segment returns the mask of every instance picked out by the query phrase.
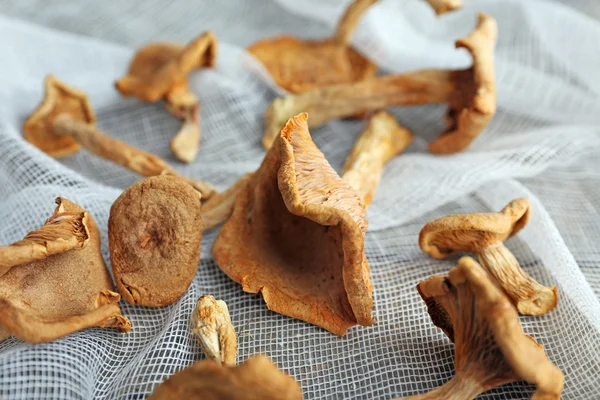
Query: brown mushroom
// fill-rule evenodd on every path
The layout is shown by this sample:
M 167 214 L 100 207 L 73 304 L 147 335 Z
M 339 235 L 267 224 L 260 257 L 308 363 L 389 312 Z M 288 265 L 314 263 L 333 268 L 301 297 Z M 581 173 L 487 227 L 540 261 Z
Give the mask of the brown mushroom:
M 343 335 L 349 327 L 357 324 L 368 325 L 373 324 L 371 288 L 368 264 L 364 254 L 364 236 L 367 226 L 363 208 L 359 198 L 350 185 L 338 176 L 312 141 L 308 131 L 306 113 L 290 119 L 283 128 L 274 145 L 266 155 L 261 166 L 236 196 L 233 214 L 223 226 L 214 242 L 212 253 L 219 267 L 232 279 L 241 284 L 244 291 L 251 293 L 261 293 L 269 309 L 319 326 L 338 335 Z
M 426 305 L 433 323 L 444 331 L 455 344 L 455 376 L 442 386 L 425 394 L 409 397 L 409 399 L 471 399 L 492 388 L 514 381 L 524 380 L 537 386 L 532 399 L 559 399 L 563 388 L 564 378 L 562 373 L 547 357 L 542 347 L 530 336 L 523 333 L 520 324 L 518 314 L 504 293 L 494 285 L 480 265 L 469 257 L 464 257 L 459 260 L 458 266 L 452 269 L 448 276 L 434 276 L 420 283 L 417 288 Z
M 198 151 L 200 139 L 199 114 L 199 102 L 196 96 L 189 89 L 187 81 L 188 74 L 194 70 L 203 67 L 210 68 L 215 65 L 218 47 L 218 43 L 214 34 L 209 31 L 204 33 L 185 46 L 178 43 L 168 42 L 151 43 L 143 47 L 137 52 L 130 65 L 127 75 L 115 82 L 116 89 L 124 96 L 135 96 L 141 101 L 155 102 L 159 100 L 164 100 L 168 111 L 184 121 L 182 127 L 171 142 L 170 147 L 175 156 L 181 161 L 188 163 L 194 160 Z
M 9 246 L 0 247 L 0 262 L 2 266 L 0 273 L 0 340 L 12 335 L 27 342 L 36 343 L 47 342 L 88 327 L 111 327 L 125 333 L 131 329 L 131 322 L 122 315 L 118 304 L 120 296 L 112 291 L 113 285 L 101 254 L 100 237 L 97 225 L 91 215 L 74 203 L 60 197 L 55 200 L 58 205 L 52 215 L 41 228 L 27 234 L 24 239 Z
M 190 185 L 176 177 L 163 175 L 144 179 L 136 183 L 123 192 L 111 207 L 108 225 L 108 232 L 110 255 L 114 277 L 119 291 L 125 300 L 130 303 L 158 307 L 173 303 L 185 292 L 193 279 L 199 263 L 202 234 L 202 222 L 200 198 Z
M 214 195 L 207 201 L 202 204 L 202 220 L 203 230 L 209 230 L 225 222 L 231 215 L 236 197 L 240 190 L 245 187 L 252 177 L 251 173 L 245 175 L 237 181 L 230 187 L 221 193 L 217 193 Z
M 476 253 L 480 262 L 488 272 L 506 292 L 508 296 L 521 314 L 530 315 L 538 315 L 543 314 L 555 308 L 558 302 L 558 296 L 556 287 L 549 288 L 542 285 L 523 271 L 515 257 L 502 242 L 508 238 L 514 235 L 526 225 L 530 217 L 530 203 L 526 198 L 512 200 L 500 213 L 481 213 L 450 215 L 430 222 L 423 227 L 420 233 L 419 242 L 421 249 L 435 258 L 442 259 L 451 255 L 456 251 L 467 251 Z
M 409 145 L 413 139 L 413 134 L 407 129 L 399 125 L 392 115 L 384 111 L 379 111 L 371 117 L 365 129 L 361 134 L 347 158 L 341 175 L 359 195 L 366 208 L 371 202 L 382 175 L 384 165 Z
M 283 373 L 265 356 L 257 355 L 236 367 L 219 365 L 209 360 L 200 361 L 171 376 L 158 386 L 148 398 L 150 400 L 173 400 L 177 399 L 202 400 L 227 400 L 231 399 L 250 400 L 302 400 L 302 390 L 294 378 Z
M 466 149 L 487 125 L 495 113 L 496 105 L 496 96 L 493 57 L 493 53 L 497 35 L 497 24 L 493 18 L 484 14 L 480 14 L 476 29 L 466 37 L 457 41 L 456 46 L 468 49 L 474 59 L 472 67 L 465 70 L 426 70 L 397 75 L 390 75 L 356 82 L 325 86 L 303 93 L 276 99 L 265 112 L 265 131 L 262 141 L 265 148 L 269 148 L 281 127 L 288 118 L 300 112 L 307 112 L 311 115 L 310 126 L 318 126 L 332 119 L 350 116 L 361 111 L 378 109 L 398 105 L 413 105 L 435 103 L 448 103 L 447 118 L 449 122 L 448 129 L 437 139 L 429 145 L 429 151 L 436 153 L 453 153 Z
M 463 0 L 426 0 L 429 5 L 433 8 L 437 15 L 439 15 L 461 8 L 463 5 Z
M 50 74 L 45 81 L 45 96 L 41 104 L 29 117 L 24 124 L 24 136 L 26 140 L 48 154 L 55 157 L 63 157 L 77 151 L 81 145 L 93 153 L 105 159 L 127 168 L 143 176 L 152 176 L 164 174 L 175 176 L 181 176 L 161 158 L 136 148 L 105 134 L 96 129 L 94 112 L 85 93 L 68 86 Z M 214 193 L 214 188 L 209 183 L 182 177 L 207 199 Z

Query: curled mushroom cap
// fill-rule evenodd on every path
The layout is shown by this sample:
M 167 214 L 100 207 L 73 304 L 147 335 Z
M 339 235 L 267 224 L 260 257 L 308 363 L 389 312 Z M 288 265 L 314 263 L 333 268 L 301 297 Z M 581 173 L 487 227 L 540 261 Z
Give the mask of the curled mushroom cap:
M 532 399 L 559 399 L 563 388 L 564 378 L 562 373 L 547 357 L 542 347 L 531 337 L 522 332 L 517 312 L 502 291 L 494 285 L 484 270 L 471 258 L 464 256 L 446 277 L 436 276 L 419 283 L 417 288 L 427 307 L 433 323 L 442 329 L 455 345 L 455 376 L 443 386 L 423 395 L 411 397 L 411 399 L 471 399 L 490 389 L 513 381 L 524 380 L 537 386 Z
M 521 314 L 536 315 L 545 313 L 555 308 L 558 302 L 558 296 L 556 287 L 550 288 L 543 286 L 523 271 L 513 254 L 504 246 L 503 241 L 520 231 L 527 223 L 530 217 L 530 205 L 528 199 L 514 199 L 500 213 L 481 213 L 450 215 L 428 223 L 422 228 L 419 238 L 419 244 L 421 249 L 435 258 L 442 259 L 452 254 L 456 251 L 469 251 L 477 254 L 480 261 L 485 268 L 507 293 Z
M 114 277 L 119 291 L 125 300 L 130 303 L 158 307 L 173 303 L 186 291 L 196 272 L 200 257 L 202 230 L 201 205 L 199 196 L 190 185 L 176 177 L 164 175 L 144 179 L 136 183 L 123 192 L 111 207 L 108 228 L 110 255 Z
M 232 324 L 227 305 L 223 300 L 216 300 L 212 295 L 205 295 L 200 297 L 192 314 L 191 318 L 192 332 L 197 338 L 207 357 L 213 360 L 218 364 L 224 364 L 230 366 L 235 366 L 236 362 L 237 344 L 237 339 L 235 331 Z
M 308 131 L 306 114 L 301 114 L 289 120 L 258 170 L 237 195 L 232 216 L 223 226 L 216 239 L 212 251 L 217 264 L 231 278 L 242 285 L 244 291 L 251 293 L 261 292 L 268 308 L 274 311 L 312 323 L 342 336 L 354 324 L 369 325 L 375 321 L 371 318 L 372 302 L 369 269 L 364 253 L 364 236 L 367 226 L 364 209 L 356 192 L 338 176 L 312 141 Z
M 101 254 L 99 231 L 93 218 L 79 206 L 63 198 L 57 198 L 57 208 L 43 227 L 30 233 L 22 240 L 10 246 L 0 247 L 0 339 L 12 335 L 31 343 L 47 342 L 88 327 L 113 327 L 124 333 L 131 329 L 131 322 L 121 314 L 118 304 L 120 296 L 112 291 L 112 282 Z
M 283 373 L 265 356 L 257 355 L 236 367 L 228 367 L 220 365 L 208 360 L 200 361 L 173 375 L 160 384 L 149 397 L 149 400 L 173 400 L 177 399 L 204 400 L 227 400 L 231 399 L 250 400 L 302 400 L 302 390 L 293 378 Z

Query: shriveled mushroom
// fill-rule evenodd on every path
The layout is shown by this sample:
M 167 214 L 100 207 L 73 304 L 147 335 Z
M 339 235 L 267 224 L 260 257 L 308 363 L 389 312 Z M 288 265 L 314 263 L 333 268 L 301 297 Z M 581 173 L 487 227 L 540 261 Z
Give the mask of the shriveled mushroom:
M 291 377 L 282 372 L 265 356 L 257 355 L 236 367 L 230 367 L 217 364 L 209 360 L 200 361 L 171 376 L 158 386 L 148 398 L 150 400 L 188 399 L 193 400 L 227 400 L 231 399 L 250 400 L 302 400 L 302 392 L 298 383 Z
M 409 399 L 454 399 L 469 400 L 492 388 L 514 381 L 524 380 L 537 386 L 532 399 L 544 400 L 559 399 L 563 388 L 564 378 L 562 373 L 547 357 L 542 347 L 530 336 L 523 333 L 520 324 L 518 314 L 504 293 L 492 283 L 483 269 L 471 257 L 464 257 L 459 260 L 458 266 L 452 269 L 448 276 L 434 276 L 420 283 L 417 288 L 427 307 L 433 323 L 442 329 L 455 345 L 455 376 L 444 385 L 426 394 L 409 397 Z
M 69 86 L 50 75 L 45 79 L 45 96 L 41 104 L 29 117 L 24 125 L 24 136 L 26 140 L 48 154 L 54 157 L 61 157 L 69 155 L 78 150 L 80 144 L 93 153 L 103 158 L 111 161 L 143 176 L 167 175 L 181 176 L 160 157 L 143 151 L 111 137 L 96 129 L 94 112 L 85 93 Z M 181 177 L 201 193 L 204 199 L 208 199 L 214 192 L 214 188 L 208 183 L 198 180 Z
M 143 47 L 137 52 L 130 65 L 127 75 L 115 82 L 116 89 L 124 96 L 135 96 L 141 101 L 155 102 L 159 100 L 164 100 L 168 111 L 184 121 L 182 127 L 171 142 L 170 147 L 175 156 L 181 161 L 188 163 L 194 160 L 198 151 L 201 134 L 199 123 L 199 102 L 194 93 L 189 90 L 187 79 L 188 74 L 194 70 L 204 67 L 209 69 L 215 65 L 218 47 L 218 43 L 214 34 L 208 31 L 193 40 L 186 47 L 178 43 L 168 42 L 151 43 Z
M 364 254 L 364 236 L 367 226 L 364 210 L 356 192 L 338 176 L 312 141 L 308 131 L 306 114 L 301 114 L 288 121 L 259 168 L 237 195 L 233 213 L 220 231 L 213 246 L 212 253 L 219 267 L 232 279 L 241 284 L 245 292 L 262 294 L 268 309 L 312 323 L 338 335 L 343 335 L 349 327 L 358 324 L 370 326 L 374 321 L 370 314 L 373 306 L 368 264 Z
M 341 175 L 359 195 L 364 205 L 368 206 L 371 202 L 382 175 L 384 165 L 391 159 L 407 147 L 413 141 L 413 135 L 409 130 L 399 125 L 392 115 L 384 111 L 379 111 L 371 117 L 365 129 L 361 134 L 347 158 Z
M 463 0 L 426 0 L 429 5 L 433 8 L 437 15 L 439 15 L 461 8 L 463 5 Z
M 108 232 L 110 255 L 114 277 L 119 291 L 128 303 L 159 307 L 173 303 L 187 290 L 196 272 L 200 258 L 202 231 L 202 222 L 200 198 L 190 185 L 176 177 L 163 175 L 144 179 L 136 183 L 123 192 L 111 207 L 108 225 Z
M 523 271 L 515 257 L 502 242 L 508 238 L 514 235 L 526 225 L 530 217 L 530 203 L 526 198 L 512 200 L 500 213 L 481 213 L 450 215 L 430 222 L 423 227 L 420 233 L 419 242 L 421 249 L 435 258 L 442 259 L 451 255 L 456 251 L 467 251 L 476 253 L 480 262 L 488 272 L 507 293 L 513 303 L 521 314 L 530 315 L 538 315 L 543 314 L 555 308 L 558 302 L 558 296 L 556 287 L 549 288 L 542 285 Z
M 332 119 L 350 116 L 361 111 L 378 109 L 398 105 L 413 105 L 433 103 L 448 103 L 447 119 L 449 123 L 447 131 L 429 145 L 429 151 L 436 153 L 453 153 L 466 149 L 487 125 L 495 113 L 496 105 L 496 96 L 493 55 L 497 34 L 497 25 L 493 17 L 480 13 L 476 29 L 466 37 L 457 41 L 455 46 L 468 49 L 473 58 L 473 66 L 465 70 L 426 70 L 397 75 L 390 75 L 357 82 L 325 86 L 303 93 L 276 99 L 265 112 L 265 131 L 262 141 L 266 149 L 270 147 L 279 130 L 288 118 L 300 112 L 307 112 L 311 115 L 310 126 L 318 126 Z
M 205 295 L 200 297 L 194 310 L 191 317 L 192 332 L 197 338 L 207 357 L 213 360 L 218 364 L 224 364 L 228 366 L 236 366 L 237 340 L 235 331 L 232 324 L 227 305 L 223 300 L 216 300 L 212 295 Z
M 207 201 L 202 204 L 202 212 L 203 230 L 208 230 L 223 223 L 228 219 L 232 212 L 236 197 L 240 190 L 245 187 L 252 177 L 251 173 L 245 175 L 237 181 L 230 187 L 223 192 L 215 194 Z
M 24 239 L 9 246 L 0 246 L 0 340 L 12 335 L 27 342 L 36 343 L 47 342 L 85 328 L 94 327 L 116 328 L 123 333 L 131 329 L 131 322 L 122 315 L 118 304 L 120 296 L 113 291 L 112 281 L 102 257 L 98 227 L 90 214 L 74 203 L 60 197 L 55 200 L 58 205 L 52 215 L 41 228 L 27 234 Z

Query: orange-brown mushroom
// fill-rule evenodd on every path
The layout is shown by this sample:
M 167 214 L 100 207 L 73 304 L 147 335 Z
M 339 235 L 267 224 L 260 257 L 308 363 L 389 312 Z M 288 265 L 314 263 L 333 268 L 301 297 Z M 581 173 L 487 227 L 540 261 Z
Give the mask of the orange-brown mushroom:
M 265 356 L 257 355 L 236 367 L 219 365 L 209 360 L 200 361 L 171 376 L 154 389 L 148 400 L 173 400 L 177 399 L 200 400 L 228 400 L 232 399 L 249 400 L 302 400 L 302 392 L 300 386 L 292 377 L 283 373 Z
M 307 112 L 311 115 L 310 126 L 318 126 L 334 118 L 346 117 L 365 110 L 373 110 L 398 105 L 413 105 L 433 103 L 448 103 L 447 117 L 449 124 L 448 129 L 428 146 L 431 152 L 444 154 L 458 152 L 468 147 L 487 125 L 495 113 L 496 107 L 496 96 L 493 55 L 497 34 L 497 24 L 493 18 L 484 14 L 480 14 L 476 29 L 466 37 L 457 41 L 456 46 L 468 49 L 473 58 L 473 66 L 465 70 L 426 70 L 397 75 L 390 75 L 357 82 L 325 86 L 303 93 L 276 99 L 265 112 L 265 131 L 262 141 L 265 148 L 269 148 L 280 129 L 288 118 L 300 112 Z
M 113 162 L 143 176 L 168 175 L 181 176 L 160 157 L 143 151 L 111 137 L 96 129 L 94 112 L 85 93 L 69 86 L 50 75 L 45 79 L 45 97 L 37 109 L 29 116 L 24 125 L 24 136 L 26 140 L 48 154 L 54 157 L 63 157 L 77 151 L 81 145 L 93 153 L 105 159 Z M 202 194 L 203 199 L 208 199 L 214 192 L 214 188 L 209 183 L 182 177 L 197 190 Z
M 439 15 L 461 8 L 463 5 L 463 0 L 426 0 L 429 5 L 433 8 L 437 15 Z
M 0 340 L 12 335 L 27 342 L 36 343 L 47 342 L 88 327 L 111 327 L 125 333 L 131 329 L 131 322 L 122 315 L 118 303 L 120 296 L 112 291 L 113 285 L 102 257 L 98 227 L 90 214 L 77 205 L 63 198 L 58 198 L 55 211 L 42 227 L 27 234 L 25 238 L 9 246 L 0 246 Z
M 343 335 L 349 327 L 358 324 L 370 326 L 374 321 L 370 314 L 373 306 L 368 264 L 364 252 L 364 234 L 368 225 L 359 197 L 349 184 L 338 176 L 312 141 L 307 125 L 305 113 L 291 119 L 283 128 L 274 145 L 266 155 L 261 166 L 237 195 L 232 215 L 223 226 L 216 239 L 212 251 L 215 261 L 228 276 L 242 285 L 244 292 L 261 293 L 269 309 L 320 326 L 337 335 Z
M 434 276 L 420 283 L 417 288 L 426 305 L 433 323 L 442 329 L 455 345 L 455 376 L 442 386 L 425 394 L 409 397 L 414 400 L 435 399 L 454 399 L 469 400 L 492 388 L 511 382 L 524 380 L 536 386 L 532 399 L 545 400 L 559 399 L 563 388 L 564 378 L 562 373 L 547 357 L 542 347 L 530 336 L 523 333 L 520 324 L 518 314 L 506 296 L 489 278 L 485 271 L 471 257 L 464 257 L 459 260 L 458 266 L 452 269 L 448 276 Z
M 236 197 L 240 190 L 245 187 L 252 177 L 252 173 L 248 173 L 238 180 L 234 184 L 224 191 L 214 195 L 207 201 L 202 204 L 202 222 L 203 230 L 209 230 L 225 222 L 231 215 Z
M 523 271 L 515 257 L 502 242 L 508 238 L 514 235 L 526 225 L 530 217 L 530 203 L 526 198 L 512 200 L 500 213 L 481 213 L 450 215 L 430 222 L 423 227 L 420 233 L 419 242 L 421 249 L 435 258 L 442 259 L 451 255 L 456 251 L 467 251 L 476 253 L 480 262 L 488 272 L 506 292 L 509 297 L 521 314 L 530 315 L 536 315 L 543 314 L 555 308 L 558 302 L 558 296 L 556 287 L 549 288 L 542 285 Z
M 116 81 L 115 85 L 118 91 L 124 96 L 135 96 L 141 101 L 155 102 L 159 100 L 164 100 L 168 111 L 184 121 L 182 127 L 171 142 L 170 147 L 175 156 L 181 161 L 188 163 L 194 160 L 198 151 L 201 133 L 199 124 L 200 108 L 198 99 L 189 89 L 187 81 L 187 75 L 195 69 L 214 67 L 218 49 L 218 43 L 214 34 L 208 30 L 185 46 L 178 43 L 168 42 L 151 43 L 141 48 L 133 58 L 126 76 Z

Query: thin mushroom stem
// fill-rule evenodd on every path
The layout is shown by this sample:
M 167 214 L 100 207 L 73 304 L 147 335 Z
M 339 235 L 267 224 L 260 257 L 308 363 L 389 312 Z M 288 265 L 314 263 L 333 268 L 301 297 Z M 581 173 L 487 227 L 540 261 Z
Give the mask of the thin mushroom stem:
M 233 207 L 238 193 L 249 183 L 254 173 L 248 173 L 241 178 L 230 187 L 223 192 L 214 195 L 202 205 L 202 212 L 203 230 L 211 229 L 225 222 L 231 215 L 233 211 Z
M 134 172 L 146 177 L 160 175 L 168 175 L 177 176 L 183 179 L 197 190 L 202 196 L 202 198 L 207 199 L 214 193 L 214 189 L 211 184 L 199 180 L 195 180 L 181 176 L 161 158 L 136 148 L 122 141 L 115 139 L 96 129 L 93 125 L 79 121 L 67 114 L 62 114 L 57 116 L 53 123 L 53 126 L 57 134 L 68 135 L 72 137 L 79 143 L 87 149 L 97 155 L 129 169 Z
M 443 385 L 433 390 L 423 394 L 402 398 L 405 400 L 428 400 L 451 399 L 459 399 L 464 400 L 469 399 L 473 399 L 478 395 L 486 391 L 486 389 L 476 382 L 471 379 L 467 380 L 462 378 L 457 374 Z
M 198 152 L 201 135 L 199 124 L 199 105 L 196 104 L 192 107 L 188 108 L 183 111 L 183 123 L 181 128 L 171 141 L 170 144 L 170 148 L 177 159 L 183 162 L 188 163 L 192 162 L 195 158 Z
M 379 0 L 355 0 L 346 10 L 339 22 L 335 33 L 332 39 L 340 46 L 346 47 L 350 41 L 350 39 L 365 11 L 371 6 Z

